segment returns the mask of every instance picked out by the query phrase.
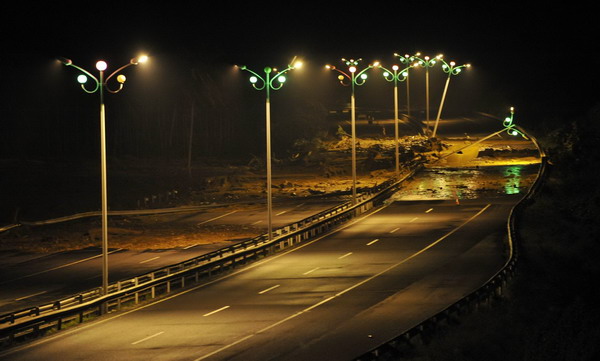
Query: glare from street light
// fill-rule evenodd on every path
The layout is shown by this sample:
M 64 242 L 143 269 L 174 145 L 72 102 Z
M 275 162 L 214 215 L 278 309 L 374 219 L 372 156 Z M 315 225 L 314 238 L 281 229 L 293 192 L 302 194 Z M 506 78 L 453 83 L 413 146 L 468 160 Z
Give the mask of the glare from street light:
M 103 71 L 107 69 L 107 63 L 103 61 L 98 61 L 96 64 L 96 69 L 100 71 Z

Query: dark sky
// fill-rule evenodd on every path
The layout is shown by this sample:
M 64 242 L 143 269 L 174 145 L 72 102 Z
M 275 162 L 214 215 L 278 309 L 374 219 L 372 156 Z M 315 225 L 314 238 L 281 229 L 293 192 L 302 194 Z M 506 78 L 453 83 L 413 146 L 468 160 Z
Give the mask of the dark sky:
M 114 4 L 110 2 L 66 4 L 62 2 L 46 2 L 42 5 L 17 4 L 14 10 L 2 12 L 1 19 L 3 46 L 3 70 L 9 74 L 4 80 L 3 91 L 21 91 L 29 85 L 22 82 L 17 75 L 55 56 L 69 57 L 80 65 L 92 67 L 96 59 L 103 58 L 122 64 L 142 50 L 156 57 L 184 63 L 193 62 L 233 64 L 238 63 L 261 66 L 272 64 L 284 65 L 295 54 L 318 66 L 345 57 L 362 57 L 366 61 L 391 59 L 393 52 L 410 53 L 417 51 L 433 54 L 441 52 L 458 62 L 469 62 L 494 85 L 515 96 L 515 103 L 544 102 L 550 107 L 561 103 L 567 109 L 575 106 L 588 107 L 598 98 L 599 49 L 594 11 L 588 6 L 575 3 L 558 7 L 529 5 L 525 2 L 479 2 L 475 3 L 404 1 L 383 5 L 378 2 L 365 2 L 330 5 L 324 2 L 297 5 L 277 3 L 227 2 L 156 2 L 152 5 L 138 1 L 123 1 Z

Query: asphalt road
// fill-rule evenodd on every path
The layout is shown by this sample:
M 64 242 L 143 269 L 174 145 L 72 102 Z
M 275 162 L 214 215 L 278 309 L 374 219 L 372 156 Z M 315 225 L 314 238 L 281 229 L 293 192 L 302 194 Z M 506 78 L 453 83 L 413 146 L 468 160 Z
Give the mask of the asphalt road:
M 396 201 L 330 235 L 318 239 L 287 252 L 267 258 L 207 284 L 200 285 L 185 292 L 131 311 L 113 314 L 43 339 L 0 355 L 1 360 L 311 360 L 350 360 L 439 311 L 479 286 L 494 274 L 505 261 L 504 237 L 508 212 L 520 195 L 499 198 L 464 201 L 458 205 L 450 200 Z
M 1 259 L 0 274 L 0 314 L 36 306 L 95 288 L 101 286 L 102 257 L 100 249 L 84 249 L 75 251 L 63 252 L 30 259 L 11 255 L 7 255 Z M 195 257 L 225 246 L 227 244 L 198 244 L 198 245 L 172 249 L 142 251 L 114 249 L 109 250 L 109 275 L 110 281 L 126 279 Z M 173 225 L 182 224 L 224 224 L 255 225 L 266 222 L 266 209 L 260 209 L 233 211 L 226 209 L 171 216 Z M 337 205 L 340 201 L 322 199 L 318 200 L 291 202 L 274 207 L 273 218 L 274 229 L 311 216 L 321 211 Z

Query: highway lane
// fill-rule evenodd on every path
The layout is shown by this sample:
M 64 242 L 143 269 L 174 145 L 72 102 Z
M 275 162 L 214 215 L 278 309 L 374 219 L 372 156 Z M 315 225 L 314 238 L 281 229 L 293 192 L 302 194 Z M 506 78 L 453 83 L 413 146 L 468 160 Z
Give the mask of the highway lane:
M 62 252 L 32 259 L 16 256 L 16 262 L 8 262 L 6 256 L 0 268 L 0 314 L 35 306 L 101 286 L 101 249 L 85 249 L 68 252 Z M 111 282 L 136 276 L 166 266 L 199 256 L 230 244 L 230 241 L 212 244 L 200 244 L 166 250 L 133 250 L 109 249 L 109 274 Z M 167 216 L 174 227 L 196 225 L 201 234 L 202 226 L 230 224 L 255 226 L 260 227 L 266 223 L 266 208 L 258 206 L 245 209 L 233 210 L 225 208 L 190 214 L 175 214 Z M 317 199 L 305 200 L 300 199 L 291 202 L 275 204 L 273 221 L 274 229 L 300 220 L 341 203 L 335 199 Z
M 428 201 L 396 202 L 344 229 L 279 255 L 265 259 L 210 283 L 136 310 L 106 316 L 99 321 L 59 333 L 3 355 L 0 359 L 21 360 L 55 359 L 120 360 L 348 360 L 433 314 L 480 285 L 503 264 L 505 256 L 501 240 L 504 236 L 506 217 L 517 196 L 508 196 L 501 199 L 484 199 L 462 202 L 459 206 L 451 201 Z

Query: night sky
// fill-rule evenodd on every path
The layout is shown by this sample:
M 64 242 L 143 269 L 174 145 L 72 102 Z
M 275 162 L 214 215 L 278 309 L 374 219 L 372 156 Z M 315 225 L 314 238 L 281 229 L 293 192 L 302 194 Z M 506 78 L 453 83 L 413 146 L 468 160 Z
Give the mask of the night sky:
M 445 54 L 446 59 L 474 65 L 472 70 L 484 87 L 476 89 L 498 99 L 498 106 L 512 105 L 517 108 L 523 124 L 538 122 L 544 116 L 560 117 L 566 114 L 584 114 L 598 99 L 599 48 L 592 9 L 587 6 L 571 4 L 567 7 L 531 7 L 523 2 L 496 2 L 492 5 L 455 3 L 399 2 L 395 6 L 364 3 L 352 6 L 314 4 L 290 5 L 242 3 L 240 7 L 231 2 L 206 3 L 172 2 L 149 3 L 133 2 L 69 5 L 57 2 L 32 6 L 20 3 L 15 10 L 3 12 L 1 21 L 3 42 L 2 121 L 3 139 L 18 137 L 27 130 L 13 125 L 16 113 L 25 118 L 32 108 L 51 108 L 62 102 L 95 103 L 83 96 L 74 81 L 74 71 L 58 66 L 52 61 L 58 56 L 70 58 L 83 68 L 92 69 L 97 59 L 105 59 L 113 70 L 141 52 L 149 54 L 153 60 L 154 79 L 141 81 L 142 71 L 128 71 L 127 96 L 135 93 L 140 100 L 140 87 L 155 96 L 148 103 L 175 93 L 190 75 L 190 68 L 226 69 L 234 64 L 246 64 L 257 69 L 270 65 L 284 66 L 294 55 L 303 58 L 308 67 L 320 68 L 327 63 L 335 63 L 342 57 L 364 59 L 365 63 L 378 60 L 391 65 L 393 52 L 404 53 Z

